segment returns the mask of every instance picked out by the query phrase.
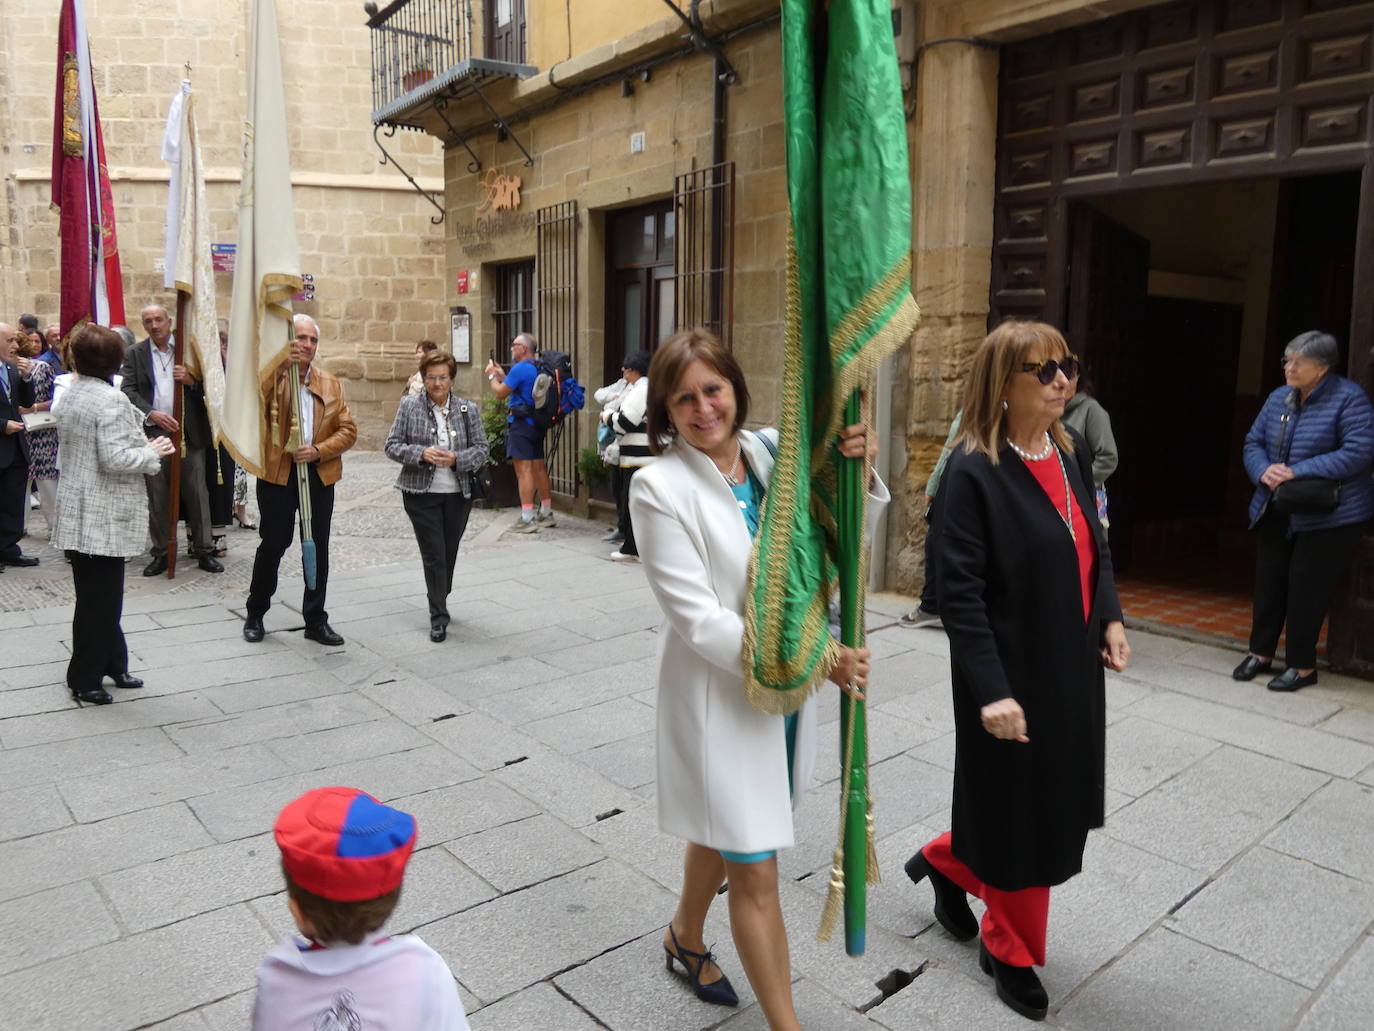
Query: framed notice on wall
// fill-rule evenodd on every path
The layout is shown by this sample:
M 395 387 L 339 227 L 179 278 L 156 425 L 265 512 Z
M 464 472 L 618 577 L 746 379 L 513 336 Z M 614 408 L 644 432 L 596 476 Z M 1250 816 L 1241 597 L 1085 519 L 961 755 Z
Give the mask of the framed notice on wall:
M 451 309 L 451 352 L 456 362 L 460 364 L 471 364 L 471 330 L 470 315 L 465 308 Z

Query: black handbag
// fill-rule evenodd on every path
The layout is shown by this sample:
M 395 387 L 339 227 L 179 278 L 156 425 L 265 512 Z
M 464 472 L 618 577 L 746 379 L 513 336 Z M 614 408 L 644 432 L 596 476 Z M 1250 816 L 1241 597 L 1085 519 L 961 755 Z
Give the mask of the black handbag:
M 1338 507 L 1340 499 L 1340 480 L 1320 477 L 1297 477 L 1281 483 L 1273 492 L 1272 501 L 1278 511 L 1287 514 L 1319 515 L 1330 514 Z

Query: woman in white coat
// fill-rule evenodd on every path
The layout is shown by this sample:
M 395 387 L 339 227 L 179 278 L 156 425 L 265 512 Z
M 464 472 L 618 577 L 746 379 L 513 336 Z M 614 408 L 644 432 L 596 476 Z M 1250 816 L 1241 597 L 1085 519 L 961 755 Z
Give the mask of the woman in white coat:
M 731 931 L 746 972 L 772 1031 L 800 1031 L 791 996 L 790 960 L 778 894 L 776 850 L 793 845 L 791 785 L 804 788 L 814 761 L 815 707 L 805 704 L 795 719 L 759 713 L 745 699 L 742 658 L 748 563 L 772 466 L 774 430 L 762 435 L 742 430 L 750 397 L 737 361 L 708 332 L 697 328 L 670 337 L 655 352 L 649 374 L 648 436 L 658 461 L 638 472 L 630 492 L 630 507 L 647 579 L 667 619 L 661 633 L 657 714 L 657 789 L 660 828 L 687 841 L 680 903 L 663 939 L 669 969 L 680 963 L 699 999 L 736 1006 L 737 996 L 703 943 L 704 925 L 709 906 L 727 877 Z M 828 678 L 850 692 L 867 683 L 868 650 L 844 648 Z M 852 425 L 843 431 L 840 451 L 848 457 L 863 457 L 867 443 L 866 428 Z
M 72 651 L 67 674 L 67 685 L 75 701 L 106 705 L 114 700 L 101 684 L 106 675 L 120 688 L 140 688 L 144 682 L 128 673 L 128 655 L 121 626 L 125 557 L 141 555 L 146 548 L 148 508 L 144 477 L 159 474 L 162 458 L 172 454 L 173 444 L 165 435 L 149 439 L 144 435 L 142 415 L 110 380 L 123 364 L 124 340 L 111 329 L 89 324 L 72 341 L 71 354 L 77 374 L 54 409 L 59 439 L 60 464 L 53 546 L 64 551 L 71 562 L 75 592 Z

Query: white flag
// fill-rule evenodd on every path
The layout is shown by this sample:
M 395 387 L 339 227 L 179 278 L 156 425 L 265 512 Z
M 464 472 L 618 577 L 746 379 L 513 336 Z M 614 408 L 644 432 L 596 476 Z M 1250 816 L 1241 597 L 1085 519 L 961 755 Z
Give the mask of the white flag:
M 252 0 L 243 165 L 239 211 L 239 232 L 231 303 L 226 387 L 220 438 L 238 462 L 254 475 L 261 476 L 268 423 L 262 393 L 289 352 L 292 335 L 292 295 L 301 289 L 299 253 L 292 204 L 288 138 L 275 0 Z
M 166 285 L 186 295 L 185 326 L 175 326 L 179 341 L 183 344 L 183 362 L 202 383 L 213 435 L 219 437 L 225 389 L 224 369 L 220 353 L 214 276 L 211 252 L 211 232 L 204 182 L 204 171 L 194 112 L 194 99 L 189 81 L 183 81 L 181 89 L 171 103 L 162 157 L 170 162 L 167 236 L 166 241 Z

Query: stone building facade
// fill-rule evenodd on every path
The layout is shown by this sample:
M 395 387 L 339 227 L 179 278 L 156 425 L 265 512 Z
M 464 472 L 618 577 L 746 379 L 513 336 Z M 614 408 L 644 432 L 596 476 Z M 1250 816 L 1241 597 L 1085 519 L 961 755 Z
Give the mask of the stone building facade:
M 303 271 L 316 277 L 316 300 L 296 305 L 321 323 L 323 363 L 344 377 L 347 396 L 360 424 L 360 445 L 379 448 L 412 365 L 415 341 L 446 333 L 443 230 L 429 220 L 436 212 L 393 167 L 383 167 L 372 137 L 368 31 L 361 5 L 322 0 L 301 0 L 279 8 L 297 228 Z M 86 0 L 85 6 L 117 222 L 128 319 L 137 331 L 138 309 L 151 302 L 175 306 L 155 266 L 162 257 L 167 173 L 159 154 L 168 105 L 190 63 L 216 243 L 235 243 L 248 37 L 246 0 Z M 24 310 L 55 321 L 59 294 L 57 216 L 48 207 L 58 4 L 24 1 L 7 7 L 0 25 L 0 182 L 0 311 L 11 319 Z M 423 186 L 436 193 L 442 190 L 442 158 L 439 143 L 419 133 L 401 133 L 386 146 Z M 227 315 L 232 275 L 217 274 L 219 311 Z

